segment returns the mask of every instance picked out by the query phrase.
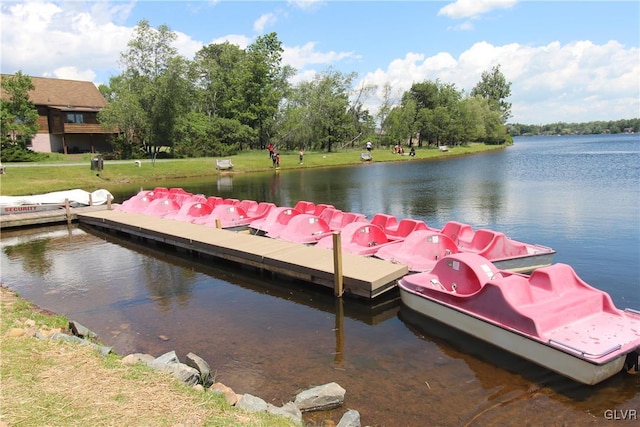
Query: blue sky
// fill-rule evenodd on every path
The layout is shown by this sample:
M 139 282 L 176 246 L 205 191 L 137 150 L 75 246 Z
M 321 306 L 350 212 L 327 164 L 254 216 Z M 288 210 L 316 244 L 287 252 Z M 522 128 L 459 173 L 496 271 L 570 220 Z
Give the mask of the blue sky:
M 511 86 L 512 122 L 535 124 L 558 122 L 578 122 L 640 117 L 640 1 L 532 1 L 502 0 L 414 1 L 85 1 L 1 1 L 1 21 L 0 70 L 9 75 L 19 70 L 28 75 L 92 81 L 97 84 L 108 82 L 109 77 L 120 73 L 118 60 L 138 22 L 146 18 L 154 28 L 165 23 L 179 36 L 175 46 L 183 56 L 192 59 L 198 50 L 208 44 L 229 41 L 244 48 L 262 34 L 276 32 L 284 48 L 283 61 L 299 70 L 292 83 L 309 79 L 330 67 L 343 73 L 357 72 L 356 86 L 371 85 L 378 88 L 364 102 L 375 115 L 385 82 L 393 86 L 395 100 L 415 82 L 438 79 L 468 93 L 486 71 L 498 64 Z

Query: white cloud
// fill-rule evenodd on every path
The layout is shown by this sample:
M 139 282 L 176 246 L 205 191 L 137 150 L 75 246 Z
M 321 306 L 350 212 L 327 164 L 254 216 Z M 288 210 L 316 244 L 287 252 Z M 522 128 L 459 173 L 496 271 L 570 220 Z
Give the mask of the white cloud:
M 93 71 L 88 69 L 84 70 L 79 70 L 75 67 L 71 66 L 63 66 L 65 67 L 60 67 L 54 70 L 52 74 L 45 72 L 42 77 L 50 77 L 54 78 L 70 80 L 91 81 L 95 79 L 96 75 Z
M 316 10 L 327 2 L 323 0 L 288 0 L 287 3 L 296 7 L 303 10 L 309 10 L 307 11 Z
M 338 61 L 348 58 L 358 58 L 353 52 L 338 52 L 332 51 L 324 52 L 316 51 L 316 42 L 309 42 L 301 46 L 284 46 L 282 57 L 284 63 L 298 69 L 304 68 L 307 64 L 322 64 L 328 66 Z
M 453 19 L 470 18 L 474 18 L 496 9 L 506 9 L 511 7 L 517 3 L 517 0 L 458 0 L 453 3 L 448 4 L 439 10 L 438 15 L 443 15 Z
M 1 30 L 2 49 L 1 68 L 4 73 L 13 73 L 19 70 L 34 76 L 57 75 L 95 76 L 97 70 L 108 70 L 117 66 L 120 52 L 124 50 L 131 34 L 132 29 L 114 24 L 101 18 L 96 20 L 89 10 L 80 10 L 79 5 L 73 3 L 64 3 L 62 7 L 52 3 L 40 2 L 24 2 L 1 6 Z M 111 15 L 122 16 L 127 10 L 122 4 L 117 4 Z M 105 5 L 94 6 L 93 11 L 104 13 L 109 8 Z
M 253 27 L 256 32 L 260 33 L 264 32 L 265 27 L 274 25 L 276 23 L 277 19 L 276 15 L 272 13 L 267 13 L 269 14 L 264 14 L 259 17 L 254 23 Z
M 528 123 L 577 122 L 639 117 L 640 109 L 639 85 L 640 67 L 638 60 L 640 52 L 639 48 L 627 48 L 614 41 L 599 46 L 589 41 L 579 41 L 563 45 L 557 42 L 535 47 L 522 45 L 515 43 L 502 46 L 494 46 L 485 42 L 476 43 L 456 59 L 447 53 L 442 53 L 426 58 L 422 54 L 410 53 L 403 58 L 392 61 L 386 70 L 379 69 L 364 76 L 365 83 L 378 85 L 377 100 L 370 100 L 368 107 L 374 113 L 382 97 L 382 89 L 387 81 L 400 92 L 408 90 L 414 82 L 439 80 L 446 83 L 451 83 L 468 94 L 481 78 L 482 73 L 499 64 L 507 81 L 511 82 L 511 97 L 507 100 L 512 103 L 512 122 Z
M 247 46 L 253 42 L 252 38 L 244 35 L 235 34 L 231 34 L 225 36 L 216 38 L 211 40 L 209 44 L 221 44 L 227 42 L 231 44 L 237 45 L 241 49 L 246 49 Z

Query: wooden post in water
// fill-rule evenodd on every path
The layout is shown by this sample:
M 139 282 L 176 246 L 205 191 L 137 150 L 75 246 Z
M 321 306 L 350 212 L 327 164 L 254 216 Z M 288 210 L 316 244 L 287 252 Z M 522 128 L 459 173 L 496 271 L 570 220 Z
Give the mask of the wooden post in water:
M 71 224 L 71 220 L 70 205 L 69 198 L 65 199 L 65 207 L 67 223 L 69 225 Z
M 110 194 L 108 195 L 107 196 L 107 208 L 108 210 L 112 210 L 112 206 L 111 204 L 112 200 L 112 196 Z
M 89 195 L 89 206 L 93 206 L 92 194 L 90 192 Z
M 340 232 L 333 232 L 333 248 L 334 270 L 334 295 L 339 298 L 341 298 L 343 294 L 343 278 L 342 257 L 341 240 L 341 236 Z
M 220 229 L 222 228 L 221 223 L 221 222 L 220 218 L 216 218 L 215 220 L 215 224 L 216 228 Z
M 344 333 L 344 300 L 341 298 L 337 298 L 335 301 L 335 330 L 336 346 L 334 358 L 334 362 L 339 363 L 343 363 L 343 358 L 345 338 Z

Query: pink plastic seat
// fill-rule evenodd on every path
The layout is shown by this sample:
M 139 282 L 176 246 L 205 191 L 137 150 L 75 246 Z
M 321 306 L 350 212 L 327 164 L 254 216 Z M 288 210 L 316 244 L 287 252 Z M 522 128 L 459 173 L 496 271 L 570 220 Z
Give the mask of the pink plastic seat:
M 386 228 L 385 231 L 390 239 L 403 239 L 410 235 L 413 232 L 419 230 L 428 230 L 427 224 L 423 221 L 407 218 L 403 218 L 398 224 L 398 226 L 392 229 Z
M 256 211 L 258 207 L 258 203 L 257 201 L 245 199 L 246 200 L 242 200 L 236 205 L 241 208 L 250 216 Z
M 337 209 L 330 207 L 326 207 L 318 216 L 324 220 L 328 223 L 330 223 L 333 215 L 337 210 Z
M 296 204 L 293 208 L 303 213 L 313 214 L 315 210 L 315 204 L 312 202 L 300 200 Z
M 273 237 L 294 243 L 309 244 L 315 243 L 323 237 L 331 233 L 329 226 L 324 220 L 311 214 L 300 214 L 290 218 L 287 224 L 280 230 L 272 230 L 266 234 L 269 237 Z
M 179 212 L 173 212 L 169 213 L 164 216 L 165 219 L 170 219 L 179 221 L 190 222 L 198 218 L 208 215 L 212 212 L 213 208 L 204 201 L 202 200 L 200 201 L 193 201 L 185 203 L 181 206 Z
M 253 230 L 254 234 L 265 234 L 277 228 L 281 228 L 289 221 L 291 217 L 301 214 L 301 212 L 291 207 L 276 207 L 271 209 L 265 217 L 254 220 L 249 223 L 249 228 Z
M 454 242 L 446 235 L 430 230 L 417 230 L 408 235 L 406 239 L 398 241 L 396 245 L 392 245 L 382 248 L 376 252 L 375 256 L 382 259 L 407 265 L 409 270 L 417 272 L 430 271 L 438 260 L 448 255 L 458 253 L 458 249 Z
M 207 204 L 209 204 L 212 208 L 222 203 L 224 199 L 222 197 L 216 196 L 209 196 L 207 199 Z
M 475 232 L 471 241 L 468 245 L 461 246 L 461 250 L 467 252 L 473 252 L 493 261 L 508 258 L 524 255 L 528 253 L 526 245 L 522 243 L 511 240 L 503 233 L 485 229 L 480 229 Z
M 459 246 L 470 244 L 474 234 L 472 227 L 470 225 L 462 223 L 455 221 L 448 221 L 444 226 L 440 232 L 448 236 Z
M 396 217 L 392 215 L 381 213 L 376 213 L 372 218 L 370 222 L 373 224 L 380 226 L 384 230 L 393 229 L 398 226 L 398 222 Z
M 180 209 L 180 205 L 174 200 L 168 198 L 164 199 L 156 199 L 152 200 L 142 213 L 158 217 L 162 217 L 167 214 L 171 212 L 176 212 Z

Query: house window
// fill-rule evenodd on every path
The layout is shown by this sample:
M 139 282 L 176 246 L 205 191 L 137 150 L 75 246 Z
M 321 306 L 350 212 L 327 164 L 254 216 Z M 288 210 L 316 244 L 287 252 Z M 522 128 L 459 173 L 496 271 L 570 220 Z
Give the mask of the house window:
M 79 113 L 67 113 L 66 123 L 84 123 L 83 116 L 83 114 Z

